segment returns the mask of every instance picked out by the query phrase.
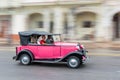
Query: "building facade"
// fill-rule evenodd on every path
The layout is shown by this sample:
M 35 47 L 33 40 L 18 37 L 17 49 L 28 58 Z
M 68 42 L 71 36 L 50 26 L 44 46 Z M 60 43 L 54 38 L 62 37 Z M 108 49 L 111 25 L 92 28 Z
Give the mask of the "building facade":
M 65 39 L 81 40 L 98 41 L 119 41 L 120 39 L 120 0 L 2 0 L 2 1 L 0 4 L 0 39 L 6 38 L 8 42 L 12 40 L 12 42 L 19 40 L 18 33 L 19 31 L 34 30 L 45 31 L 53 33 L 59 33 L 63 34 Z

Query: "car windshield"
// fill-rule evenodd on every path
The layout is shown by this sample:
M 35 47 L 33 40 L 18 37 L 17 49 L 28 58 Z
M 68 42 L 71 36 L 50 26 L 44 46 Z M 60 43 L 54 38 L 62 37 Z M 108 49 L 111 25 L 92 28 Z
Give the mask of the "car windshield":
M 61 40 L 61 36 L 59 35 L 53 35 L 53 38 L 54 42 L 60 42 Z

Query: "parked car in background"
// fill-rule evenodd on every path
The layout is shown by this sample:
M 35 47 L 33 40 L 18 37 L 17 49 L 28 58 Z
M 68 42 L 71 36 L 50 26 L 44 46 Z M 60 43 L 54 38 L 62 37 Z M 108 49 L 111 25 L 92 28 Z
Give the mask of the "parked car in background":
M 24 32 L 19 32 L 20 39 L 20 43 L 21 45 L 16 47 L 16 55 L 12 58 L 16 60 L 16 61 L 20 61 L 20 63 L 24 65 L 28 65 L 33 62 L 43 62 L 54 63 L 63 62 L 67 63 L 68 67 L 73 68 L 77 68 L 82 64 L 83 64 L 87 57 L 86 56 L 87 51 L 85 49 L 80 43 L 74 43 L 62 42 L 61 37 L 61 35 L 59 34 L 55 34 L 49 33 L 42 31 L 22 31 Z M 49 38 L 52 40 L 48 42 L 50 43 L 45 42 L 45 44 L 41 44 L 39 43 L 42 38 L 42 36 L 46 36 L 45 37 L 46 42 L 48 37 Z

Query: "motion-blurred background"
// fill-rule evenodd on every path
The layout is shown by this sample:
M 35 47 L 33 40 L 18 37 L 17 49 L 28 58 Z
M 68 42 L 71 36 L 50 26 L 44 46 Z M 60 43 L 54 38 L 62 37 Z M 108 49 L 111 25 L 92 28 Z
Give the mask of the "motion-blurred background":
M 79 42 L 83 44 L 88 48 L 105 48 L 116 49 L 120 49 L 120 0 L 0 0 L 0 44 L 1 46 L 6 45 L 12 45 L 19 44 L 19 39 L 18 32 L 21 31 L 35 30 L 40 31 L 44 31 L 54 33 L 61 33 L 63 36 L 64 41 L 75 42 Z

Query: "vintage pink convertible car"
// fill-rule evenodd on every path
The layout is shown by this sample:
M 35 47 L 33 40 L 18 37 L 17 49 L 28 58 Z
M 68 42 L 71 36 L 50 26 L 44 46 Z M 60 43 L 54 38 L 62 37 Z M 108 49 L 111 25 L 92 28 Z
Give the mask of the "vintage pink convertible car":
M 16 47 L 16 56 L 12 57 L 17 61 L 18 59 L 23 65 L 27 65 L 33 62 L 43 62 L 54 63 L 63 62 L 67 63 L 68 67 L 73 68 L 77 68 L 82 64 L 83 64 L 84 61 L 85 63 L 86 57 L 87 59 L 86 54 L 87 52 L 83 46 L 79 43 L 70 43 L 62 42 L 61 39 L 61 35 L 59 34 L 55 34 L 49 33 L 42 31 L 43 32 L 39 31 L 22 31 L 24 32 L 19 32 L 20 39 L 20 43 L 21 45 Z M 47 39 L 49 35 L 51 38 L 51 42 L 47 43 L 47 42 L 43 45 L 42 45 L 38 43 L 41 38 L 44 35 Z

